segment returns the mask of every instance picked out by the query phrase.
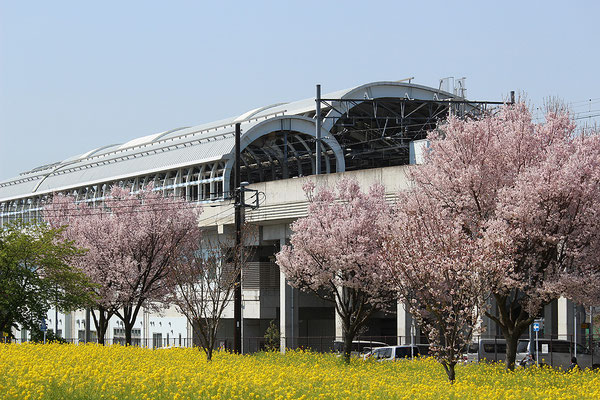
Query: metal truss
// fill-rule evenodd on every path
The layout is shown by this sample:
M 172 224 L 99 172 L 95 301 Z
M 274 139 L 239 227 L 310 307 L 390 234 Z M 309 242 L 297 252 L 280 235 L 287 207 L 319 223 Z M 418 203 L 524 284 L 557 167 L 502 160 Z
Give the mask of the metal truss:
M 339 99 L 320 99 L 324 112 L 319 116 L 325 121 L 329 120 L 330 132 L 344 149 L 346 162 L 346 170 L 351 170 L 409 164 L 409 142 L 426 138 L 427 134 L 450 116 L 462 118 L 479 118 L 484 115 L 494 113 L 503 102 L 479 101 L 471 101 L 457 98 L 425 100 L 402 98 L 350 99 L 337 98 Z

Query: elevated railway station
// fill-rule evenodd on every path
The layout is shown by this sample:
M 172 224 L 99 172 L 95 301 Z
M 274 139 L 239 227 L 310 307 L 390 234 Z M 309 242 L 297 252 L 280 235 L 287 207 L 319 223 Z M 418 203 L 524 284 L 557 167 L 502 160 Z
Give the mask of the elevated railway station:
M 19 219 L 30 221 L 39 219 L 45 203 L 55 193 L 73 194 L 80 201 L 99 205 L 108 195 L 110 188 L 116 185 L 138 190 L 152 184 L 154 190 L 206 206 L 199 222 L 208 234 L 218 235 L 232 230 L 234 225 L 234 204 L 235 124 L 241 124 L 241 179 L 256 196 L 257 208 L 245 212 L 246 221 L 259 227 L 254 254 L 242 276 L 243 347 L 245 352 L 260 349 L 260 339 L 271 321 L 278 321 L 283 344 L 288 347 L 305 346 L 320 348 L 332 346 L 334 337 L 341 337 L 341 323 L 336 319 L 333 305 L 289 287 L 274 261 L 274 256 L 290 237 L 290 223 L 306 214 L 307 203 L 301 186 L 309 179 L 320 185 L 331 185 L 343 177 L 356 178 L 365 188 L 375 182 L 384 184 L 390 202 L 407 184 L 405 174 L 407 166 L 419 163 L 427 133 L 451 115 L 469 119 L 492 111 L 501 103 L 465 99 L 463 90 L 451 92 L 406 82 L 375 82 L 298 101 L 260 107 L 224 120 L 152 134 L 119 144 L 109 144 L 52 164 L 37 167 L 0 183 L 0 226 Z M 193 328 L 172 308 L 159 315 L 145 309 L 134 327 L 134 342 L 152 347 L 189 344 Z M 396 312 L 374 315 L 363 335 L 405 343 L 410 341 L 412 320 L 400 304 Z M 64 314 L 50 313 L 48 327 L 56 329 L 65 339 L 80 340 L 87 323 L 83 311 Z M 548 308 L 547 331 L 553 334 L 573 334 L 567 322 L 566 303 L 560 308 L 555 304 Z M 223 345 L 230 347 L 233 334 L 233 306 L 226 311 L 220 334 Z M 107 342 L 121 340 L 124 328 L 113 318 L 107 333 Z

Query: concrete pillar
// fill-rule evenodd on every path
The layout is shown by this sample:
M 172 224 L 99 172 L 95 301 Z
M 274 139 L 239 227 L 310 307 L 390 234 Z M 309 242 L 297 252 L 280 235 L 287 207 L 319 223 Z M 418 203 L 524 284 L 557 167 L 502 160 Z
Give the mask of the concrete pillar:
M 194 336 L 193 328 L 192 324 L 190 324 L 189 320 L 186 319 L 186 336 L 185 340 L 181 344 L 182 347 L 193 347 L 193 334 Z
M 343 341 L 343 325 L 342 320 L 337 311 L 337 310 L 334 309 L 335 323 L 335 334 L 336 338 L 334 339 L 337 341 Z
M 558 327 L 558 339 L 568 340 L 573 332 L 572 322 L 573 320 L 573 306 L 572 302 L 561 296 L 558 300 L 558 319 L 557 323 Z M 568 322 L 571 321 L 571 323 Z
M 399 301 L 397 304 L 397 345 L 411 344 L 411 332 L 412 318 L 406 309 L 405 304 Z
M 297 290 L 287 284 L 284 273 L 280 270 L 280 348 L 282 353 L 285 353 L 286 348 L 295 348 L 299 329 L 298 322 L 298 304 L 297 306 L 298 295 Z M 280 247 L 286 246 L 287 229 L 287 225 L 282 225 L 280 232 Z
M 70 340 L 74 339 L 73 332 L 73 325 L 74 312 L 66 312 L 65 314 L 64 327 L 64 331 L 63 338 L 69 341 Z
M 142 340 L 143 342 L 141 347 L 151 348 L 149 347 L 151 347 L 149 343 L 150 341 L 150 329 L 149 331 L 150 325 L 150 315 L 148 311 L 144 308 L 143 307 L 142 312 L 143 320 L 142 318 L 143 325 L 142 336 Z

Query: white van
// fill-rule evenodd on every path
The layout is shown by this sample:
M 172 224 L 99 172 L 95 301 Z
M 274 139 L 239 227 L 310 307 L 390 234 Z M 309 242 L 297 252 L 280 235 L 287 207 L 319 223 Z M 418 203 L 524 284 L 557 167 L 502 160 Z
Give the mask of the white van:
M 571 357 L 575 355 L 573 343 L 567 340 L 543 339 L 538 339 L 538 355 L 539 363 L 566 370 L 570 364 Z M 600 368 L 600 355 L 593 355 L 588 349 L 577 343 L 577 354 L 576 356 L 578 364 L 582 369 L 589 368 L 595 369 Z M 520 339 L 518 343 L 516 361 L 517 366 L 530 352 L 530 345 L 529 340 Z
M 472 343 L 467 348 L 466 354 L 464 354 L 463 359 L 466 363 L 473 362 L 505 362 L 506 358 L 506 343 L 505 339 L 490 339 L 484 338 Z

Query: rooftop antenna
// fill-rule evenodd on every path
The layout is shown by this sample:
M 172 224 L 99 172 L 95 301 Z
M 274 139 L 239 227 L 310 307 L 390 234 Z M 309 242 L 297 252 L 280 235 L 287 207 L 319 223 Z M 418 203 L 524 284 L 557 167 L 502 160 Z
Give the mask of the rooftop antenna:
M 442 90 L 446 92 L 450 92 L 451 89 L 449 88 L 451 87 L 450 82 L 452 79 L 452 88 L 454 85 L 454 77 L 444 77 L 446 78 L 442 78 L 439 80 L 439 84 L 438 91 L 442 91 Z
M 454 95 L 464 98 L 466 97 L 466 86 L 465 81 L 466 83 L 466 77 L 461 77 L 463 78 L 456 79 L 454 82 Z

